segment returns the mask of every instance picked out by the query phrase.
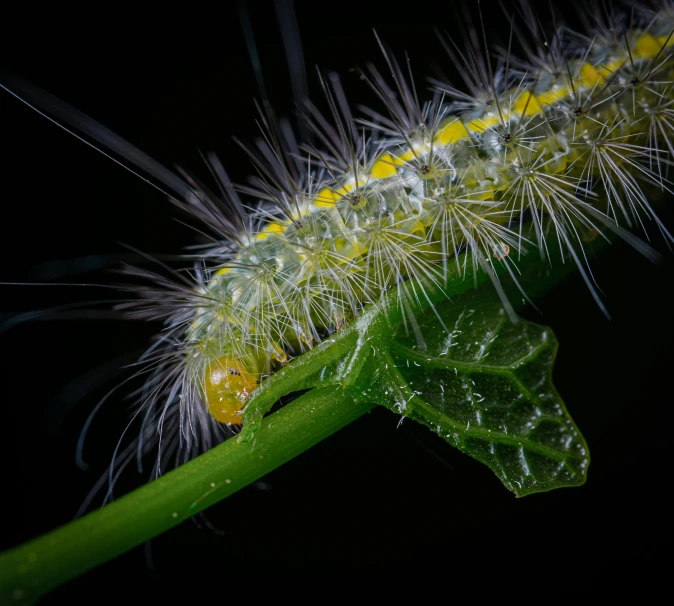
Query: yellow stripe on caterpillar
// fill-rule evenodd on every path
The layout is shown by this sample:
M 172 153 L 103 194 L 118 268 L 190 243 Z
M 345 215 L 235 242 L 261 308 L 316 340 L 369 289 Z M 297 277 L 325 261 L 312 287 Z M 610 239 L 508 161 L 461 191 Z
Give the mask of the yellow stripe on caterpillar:
M 465 139 L 469 139 L 470 135 L 462 121 L 458 118 L 452 117 L 443 124 L 440 127 L 434 141 L 440 146 L 444 146 L 455 143 Z
M 384 153 L 379 156 L 373 165 L 370 174 L 375 179 L 385 179 L 397 175 L 397 164 L 389 153 Z
M 526 90 L 519 97 L 512 107 L 512 113 L 516 113 L 520 115 L 524 114 L 528 116 L 532 116 L 543 113 L 543 110 L 539 102 L 535 96 Z
M 645 33 L 638 38 L 632 54 L 634 59 L 649 59 L 654 57 L 659 53 L 665 41 L 659 42 L 649 33 Z

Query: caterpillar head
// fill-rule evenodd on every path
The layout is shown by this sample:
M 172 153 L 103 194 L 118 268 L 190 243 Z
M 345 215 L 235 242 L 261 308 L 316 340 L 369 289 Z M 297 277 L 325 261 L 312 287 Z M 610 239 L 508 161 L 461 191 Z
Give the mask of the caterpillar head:
M 222 356 L 210 362 L 206 368 L 203 387 L 203 397 L 211 416 L 219 422 L 225 424 L 241 424 L 243 416 L 242 408 L 248 396 L 257 384 L 257 380 L 236 357 Z

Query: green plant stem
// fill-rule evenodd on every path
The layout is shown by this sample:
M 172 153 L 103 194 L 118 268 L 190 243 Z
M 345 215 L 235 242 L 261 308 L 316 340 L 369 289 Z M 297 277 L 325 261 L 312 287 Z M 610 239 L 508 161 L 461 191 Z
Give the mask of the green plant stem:
M 244 444 L 232 439 L 139 489 L 75 521 L 0 555 L 0 603 L 30 604 L 50 590 L 79 575 L 156 536 L 235 492 L 301 453 L 370 410 L 375 405 L 357 402 L 348 390 L 332 387 L 313 390 L 266 418 L 253 439 Z

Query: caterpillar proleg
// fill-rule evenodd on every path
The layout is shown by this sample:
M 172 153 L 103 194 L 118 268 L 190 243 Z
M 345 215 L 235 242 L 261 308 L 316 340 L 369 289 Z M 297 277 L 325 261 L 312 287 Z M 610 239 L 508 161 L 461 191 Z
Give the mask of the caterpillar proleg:
M 131 277 L 146 286 L 128 308 L 166 323 L 145 359 L 150 365 L 150 382 L 142 384 L 136 399 L 144 445 L 159 453 L 156 475 L 235 434 L 249 395 L 273 373 L 357 320 L 367 305 L 400 288 L 399 305 L 404 311 L 412 305 L 401 285 L 424 279 L 441 288 L 447 272 L 466 259 L 491 278 L 496 289 L 519 283 L 519 261 L 534 254 L 544 265 L 556 250 L 574 266 L 597 303 L 613 311 L 601 293 L 602 279 L 583 252 L 598 238 L 622 239 L 642 253 L 665 252 L 673 239 L 666 219 L 670 193 L 672 69 L 672 8 L 667 2 L 649 10 L 636 4 L 607 29 L 602 14 L 585 14 L 593 29 L 580 35 L 565 29 L 544 39 L 526 5 L 517 3 L 500 24 L 488 16 L 484 35 L 476 13 L 471 51 L 464 48 L 461 34 L 440 32 L 435 54 L 438 65 L 454 64 L 468 74 L 469 88 L 436 74 L 428 91 L 426 66 L 415 58 L 416 34 L 394 38 L 405 26 L 378 27 L 376 39 L 362 18 L 356 39 L 367 38 L 371 53 L 348 60 L 362 69 L 347 86 L 348 73 L 332 76 L 329 62 L 315 85 L 319 109 L 302 107 L 313 138 L 303 145 L 292 138 L 275 111 L 260 103 L 261 113 L 248 115 L 262 123 L 266 143 L 252 151 L 254 179 L 242 187 L 230 185 L 231 164 L 247 161 L 247 152 L 233 144 L 216 160 L 207 153 L 198 179 L 175 172 L 187 186 L 182 199 L 175 190 L 167 192 L 199 219 L 211 243 L 188 250 L 181 275 L 171 275 L 158 265 L 146 264 Z M 123 177 L 136 196 L 154 196 L 156 204 L 131 230 L 133 249 L 166 252 L 168 241 L 156 235 L 164 229 L 190 243 L 190 234 L 163 218 L 166 197 L 130 175 Z M 167 165 L 186 162 L 161 149 L 130 138 L 140 148 Z M 93 118 L 115 131 L 134 102 L 127 98 L 118 119 Z M 202 144 L 195 133 L 190 141 L 209 151 L 216 136 L 209 133 Z M 238 104 L 225 125 L 213 131 L 236 130 Z M 238 52 L 235 70 L 249 69 L 243 48 Z M 68 151 L 82 145 L 59 132 Z M 415 335 L 415 316 L 404 313 L 410 334 Z M 16 101 L 2 103 L 32 120 Z M 135 465 L 136 449 L 117 462 Z M 356 107 L 361 92 L 373 110 Z M 168 124 L 182 101 L 170 103 Z M 85 236 L 96 241 L 96 226 L 90 225 Z M 119 170 L 100 157 L 101 170 Z M 585 304 L 573 300 L 567 305 L 570 313 Z M 220 95 L 229 100 L 232 77 Z M 177 84 L 179 98 L 191 87 Z M 329 41 L 338 46 L 341 37 L 330 34 Z M 142 247 L 144 231 L 150 232 L 148 245 Z M 139 119 L 152 119 L 152 106 Z M 189 119 L 178 135 L 189 134 Z M 253 92 L 243 95 L 252 107 Z M 197 97 L 206 84 L 196 84 Z

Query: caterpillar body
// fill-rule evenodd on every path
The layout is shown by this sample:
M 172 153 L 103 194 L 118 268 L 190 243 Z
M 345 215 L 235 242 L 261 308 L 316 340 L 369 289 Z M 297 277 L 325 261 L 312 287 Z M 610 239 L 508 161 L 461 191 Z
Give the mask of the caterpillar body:
M 672 132 L 670 72 L 673 18 L 665 9 L 620 36 L 609 37 L 600 45 L 553 48 L 540 64 L 515 67 L 507 57 L 496 76 L 489 61 L 472 60 L 482 97 L 476 94 L 468 105 L 452 87 L 442 87 L 431 102 L 420 105 L 414 86 L 390 53 L 384 52 L 392 85 L 373 67 L 362 75 L 389 111 L 384 116 L 369 111 L 365 135 L 356 127 L 336 76 L 322 82 L 330 105 L 332 122 L 310 107 L 307 118 L 324 150 L 311 146 L 306 160 L 299 160 L 295 142 L 273 126 L 272 112 L 262 111 L 266 137 L 259 155 L 250 154 L 259 175 L 243 192 L 262 202 L 249 214 L 219 164 L 210 157 L 212 173 L 219 177 L 229 216 L 217 207 L 213 197 L 195 185 L 189 207 L 223 238 L 202 252 L 208 263 L 192 290 L 178 284 L 146 289 L 139 307 L 155 316 L 165 314 L 168 322 L 157 381 L 170 385 L 152 400 L 161 424 L 175 414 L 184 436 L 202 436 L 213 423 L 239 423 L 246 400 L 260 379 L 358 316 L 363 307 L 404 282 L 426 279 L 440 286 L 461 251 L 469 250 L 474 266 L 488 272 L 499 290 L 498 263 L 516 280 L 516 260 L 526 253 L 547 257 L 552 246 L 577 265 L 595 292 L 583 252 L 583 241 L 612 232 L 643 248 L 624 228 L 633 227 L 643 235 L 658 233 L 670 244 L 672 237 L 653 210 L 641 182 L 655 190 L 670 192 L 667 176 Z M 400 288 L 398 304 L 404 309 L 411 306 Z M 415 297 L 425 296 L 420 282 Z
M 451 59 L 466 73 L 469 94 L 437 81 L 431 102 L 421 104 L 414 80 L 388 50 L 384 51 L 386 75 L 371 67 L 360 75 L 385 108 L 383 115 L 366 109 L 362 120 L 356 121 L 335 75 L 320 80 L 328 101 L 328 118 L 309 105 L 306 114 L 314 140 L 302 148 L 265 106 L 261 112 L 265 138 L 259 149 L 249 153 L 258 176 L 247 186 L 235 188 L 214 156 L 206 159 L 220 189 L 216 195 L 188 176 L 180 187 L 183 198 L 174 202 L 206 223 L 212 242 L 188 257 L 200 263 L 182 282 L 147 270 L 130 270 L 147 285 L 137 289 L 141 299 L 125 305 L 135 316 L 164 320 L 166 328 L 145 358 L 150 374 L 138 412 L 144 420 L 141 441 L 148 449 L 157 445 L 183 460 L 227 436 L 224 426 L 240 424 L 247 397 L 265 377 L 358 317 L 364 306 L 407 281 L 429 280 L 441 287 L 449 267 L 468 250 L 474 266 L 489 274 L 499 292 L 503 273 L 517 282 L 517 260 L 524 255 L 540 255 L 544 263 L 552 246 L 578 267 L 596 299 L 600 302 L 582 247 L 590 239 L 615 234 L 645 253 L 650 249 L 641 241 L 658 234 L 670 245 L 672 237 L 651 206 L 651 198 L 672 193 L 668 173 L 673 151 L 672 58 L 674 11 L 666 1 L 653 11 L 643 10 L 622 19 L 623 32 L 596 24 L 590 39 L 561 29 L 522 60 L 515 60 L 509 51 L 496 61 L 485 58 L 479 27 L 468 52 L 443 39 Z M 521 4 L 527 27 L 536 29 L 535 21 Z M 404 310 L 410 303 L 400 288 L 399 304 Z

